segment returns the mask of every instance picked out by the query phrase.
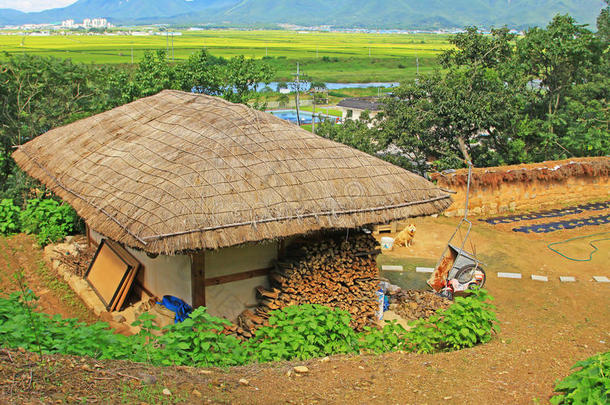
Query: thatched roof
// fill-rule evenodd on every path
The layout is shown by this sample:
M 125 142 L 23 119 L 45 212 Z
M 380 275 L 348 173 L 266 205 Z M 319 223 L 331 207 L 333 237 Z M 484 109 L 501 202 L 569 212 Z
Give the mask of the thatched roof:
M 326 228 L 348 228 L 414 216 L 434 214 L 444 210 L 451 202 L 449 197 L 425 179 L 370 155 L 312 134 L 274 116 L 214 97 L 174 91 L 163 92 L 50 131 L 19 147 L 12 156 L 23 170 L 41 181 L 63 199 L 71 204 L 92 229 L 119 242 L 153 253 L 173 253 L 186 250 L 217 248 L 305 233 Z

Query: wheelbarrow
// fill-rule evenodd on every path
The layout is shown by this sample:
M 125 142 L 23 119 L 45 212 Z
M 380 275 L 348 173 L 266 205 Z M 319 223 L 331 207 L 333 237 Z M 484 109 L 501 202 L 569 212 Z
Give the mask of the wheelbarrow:
M 442 296 L 452 299 L 455 293 L 462 292 L 483 287 L 486 280 L 486 274 L 482 267 L 484 263 L 477 259 L 474 253 L 467 252 L 464 247 L 469 237 L 472 226 L 472 222 L 468 220 L 468 203 L 472 169 L 471 161 L 467 161 L 468 167 L 468 180 L 464 216 L 459 223 L 447 244 L 435 267 L 434 271 L 430 278 L 427 282 L 429 286 Z M 468 227 L 465 235 L 461 242 L 457 244 L 452 244 L 458 233 L 465 223 Z

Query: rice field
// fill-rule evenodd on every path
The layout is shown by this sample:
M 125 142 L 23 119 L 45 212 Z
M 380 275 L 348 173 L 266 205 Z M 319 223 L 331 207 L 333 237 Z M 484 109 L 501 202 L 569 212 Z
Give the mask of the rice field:
M 230 57 L 240 55 L 253 58 L 263 58 L 276 68 L 276 80 L 289 79 L 295 69 L 296 61 L 300 62 L 305 73 L 317 80 L 347 82 L 398 81 L 415 74 L 418 68 L 421 73 L 436 67 L 436 55 L 452 46 L 448 43 L 448 35 L 426 34 L 385 34 L 300 32 L 284 30 L 207 30 L 203 31 L 183 31 L 183 35 L 78 35 L 74 34 L 45 36 L 23 35 L 0 35 L 0 58 L 5 58 L 7 54 L 25 53 L 71 59 L 76 62 L 100 64 L 136 64 L 147 50 L 166 49 L 170 60 L 181 61 L 203 47 L 215 56 Z

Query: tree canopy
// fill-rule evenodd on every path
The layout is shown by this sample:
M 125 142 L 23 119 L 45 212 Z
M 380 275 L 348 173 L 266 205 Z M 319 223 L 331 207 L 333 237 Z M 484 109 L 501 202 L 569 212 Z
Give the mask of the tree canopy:
M 207 94 L 220 96 L 232 102 L 253 104 L 260 107 L 255 89 L 258 84 L 271 81 L 272 71 L 263 63 L 240 56 L 229 59 L 217 58 L 210 55 L 204 50 L 197 51 L 184 62 L 169 63 L 164 50 L 147 52 L 143 60 L 132 69 L 121 67 L 99 67 L 73 63 L 68 59 L 32 56 L 26 54 L 13 56 L 0 66 L 0 197 L 10 197 L 21 201 L 31 182 L 17 167 L 10 156 L 14 146 L 22 144 L 51 129 L 158 92 L 164 89 L 172 89 L 203 92 Z
M 366 150 L 369 143 L 379 146 L 375 153 L 385 158 L 421 172 L 459 167 L 464 165 L 460 145 L 464 145 L 476 166 L 488 166 L 532 162 L 581 156 L 601 156 L 610 154 L 610 112 L 608 108 L 610 57 L 608 34 L 608 6 L 600 14 L 596 35 L 567 15 L 558 15 L 544 28 L 531 28 L 520 37 L 510 33 L 506 28 L 494 29 L 488 34 L 481 33 L 476 27 L 469 27 L 463 32 L 452 37 L 451 41 L 455 48 L 441 54 L 439 60 L 444 70 L 421 76 L 412 81 L 405 82 L 384 100 L 383 118 L 365 130 L 352 123 L 334 129 L 328 124 L 319 126 L 318 134 L 336 139 L 345 139 L 351 145 Z M 371 137 L 372 141 L 366 142 L 358 137 Z M 350 136 L 342 135 L 343 131 L 354 131 Z

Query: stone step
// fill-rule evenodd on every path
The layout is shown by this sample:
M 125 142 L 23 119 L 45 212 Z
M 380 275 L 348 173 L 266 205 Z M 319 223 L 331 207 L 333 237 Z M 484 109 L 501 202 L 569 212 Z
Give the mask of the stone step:
M 416 272 L 421 273 L 432 273 L 434 272 L 434 268 L 424 267 L 416 267 Z
M 514 273 L 502 272 L 498 272 L 497 275 L 500 278 L 520 279 L 522 278 L 522 277 L 521 273 Z
M 403 271 L 403 266 L 401 265 L 382 265 L 381 268 L 382 271 Z

